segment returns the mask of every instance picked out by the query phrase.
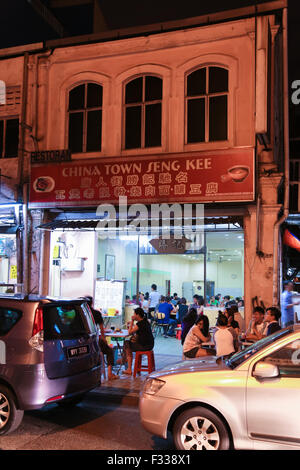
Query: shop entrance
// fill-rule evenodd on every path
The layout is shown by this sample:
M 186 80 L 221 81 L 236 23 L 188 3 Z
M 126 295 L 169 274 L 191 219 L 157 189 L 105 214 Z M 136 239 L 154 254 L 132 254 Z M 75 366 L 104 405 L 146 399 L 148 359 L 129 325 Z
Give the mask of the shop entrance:
M 206 232 L 205 236 L 206 240 L 206 249 L 202 246 L 194 246 L 180 254 L 173 253 L 161 254 L 150 244 L 151 237 L 143 235 L 120 235 L 113 239 L 102 239 L 100 233 L 79 231 L 62 232 L 56 231 L 51 233 L 51 249 L 49 294 L 59 296 L 93 295 L 95 280 L 100 279 L 125 281 L 125 295 L 132 300 L 141 292 L 145 293 L 151 291 L 151 285 L 155 283 L 160 294 L 165 296 L 177 293 L 179 297 L 185 297 L 188 303 L 192 302 L 194 294 L 202 295 L 205 299 L 205 304 L 209 303 L 211 297 L 218 294 L 222 296 L 229 295 L 234 298 L 242 298 L 244 294 L 244 235 L 242 230 Z
M 1 234 L 0 239 L 0 293 L 14 293 L 17 285 L 17 260 L 16 235 L 7 235 Z
M 204 297 L 204 312 L 209 318 L 210 326 L 215 326 L 219 306 L 209 306 L 211 297 L 218 295 L 223 296 L 228 295 L 232 298 L 243 298 L 244 292 L 244 235 L 242 227 L 227 230 L 206 230 L 205 235 L 205 245 L 196 243 L 188 245 L 183 253 L 160 254 L 150 242 L 152 237 L 145 235 L 118 235 L 114 238 L 103 238 L 101 232 L 91 231 L 54 231 L 51 235 L 51 249 L 49 294 L 65 297 L 76 297 L 88 295 L 95 296 L 96 284 L 102 281 L 119 281 L 122 285 L 123 299 L 120 315 L 110 320 L 118 327 L 124 326 L 131 317 L 135 306 L 140 303 L 139 293 L 150 294 L 152 284 L 156 284 L 159 295 L 172 297 L 176 293 L 179 298 L 185 297 L 187 304 L 192 304 L 194 294 Z M 168 339 L 158 336 L 156 342 L 160 354 L 171 355 L 181 357 L 182 348 L 180 340 Z M 243 326 L 243 308 L 241 308 L 238 320 L 242 329 Z M 109 298 L 104 303 L 109 305 Z

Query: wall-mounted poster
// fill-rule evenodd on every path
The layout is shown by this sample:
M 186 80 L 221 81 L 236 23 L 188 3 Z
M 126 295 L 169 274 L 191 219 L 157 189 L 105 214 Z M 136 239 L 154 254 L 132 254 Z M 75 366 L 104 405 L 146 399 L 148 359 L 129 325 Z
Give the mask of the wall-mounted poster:
M 115 256 L 113 255 L 106 254 L 105 257 L 105 279 L 110 280 L 115 278 Z
M 17 279 L 17 266 L 15 265 L 11 265 L 10 268 L 10 279 Z
M 122 314 L 122 310 L 124 298 L 124 281 L 118 281 L 96 280 L 95 286 L 94 305 L 96 309 L 101 309 L 102 313 L 107 314 L 109 309 L 115 309 L 115 314 Z

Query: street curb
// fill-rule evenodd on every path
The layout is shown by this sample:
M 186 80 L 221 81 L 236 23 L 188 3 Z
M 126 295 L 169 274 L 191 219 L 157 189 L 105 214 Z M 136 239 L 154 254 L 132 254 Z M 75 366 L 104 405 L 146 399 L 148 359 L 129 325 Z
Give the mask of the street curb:
M 139 392 L 134 392 L 122 389 L 110 390 L 110 391 L 102 389 L 98 390 L 93 390 L 88 393 L 89 397 L 95 400 L 107 403 L 111 403 L 130 406 L 137 407 L 139 403 Z

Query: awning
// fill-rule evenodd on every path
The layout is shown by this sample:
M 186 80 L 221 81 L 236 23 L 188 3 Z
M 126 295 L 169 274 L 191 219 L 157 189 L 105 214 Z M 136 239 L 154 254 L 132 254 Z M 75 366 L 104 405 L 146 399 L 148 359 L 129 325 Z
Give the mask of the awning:
M 15 234 L 20 227 L 19 224 L 20 220 L 19 213 L 19 205 L 17 204 L 2 204 L 0 208 L 0 234 Z
M 8 226 L 0 225 L 0 234 L 16 234 L 17 231 L 20 227 L 18 225 Z
M 39 225 L 37 228 L 41 230 L 50 231 L 105 231 L 103 227 L 100 226 L 104 220 L 110 223 L 110 227 L 115 226 L 117 232 L 121 233 L 125 231 L 130 233 L 130 226 L 119 226 L 119 219 L 106 219 L 97 217 L 96 213 L 79 213 L 69 212 L 69 213 L 60 213 L 53 221 Z M 230 216 L 218 216 L 204 217 L 204 225 L 201 226 L 201 229 L 205 228 L 206 231 L 215 230 L 223 231 L 226 230 L 241 230 L 243 227 L 243 217 L 240 215 L 232 215 Z M 176 219 L 171 217 L 166 219 L 159 218 L 157 230 L 172 230 L 176 225 Z M 153 232 L 154 227 L 149 225 L 151 224 L 150 219 L 143 219 L 144 222 L 147 228 L 140 228 L 139 233 L 146 233 L 151 230 Z M 180 219 L 180 225 L 185 231 L 197 229 L 196 225 L 183 225 Z M 129 219 L 128 217 L 128 223 L 132 222 L 135 218 Z M 136 230 L 133 225 L 132 228 L 136 234 Z

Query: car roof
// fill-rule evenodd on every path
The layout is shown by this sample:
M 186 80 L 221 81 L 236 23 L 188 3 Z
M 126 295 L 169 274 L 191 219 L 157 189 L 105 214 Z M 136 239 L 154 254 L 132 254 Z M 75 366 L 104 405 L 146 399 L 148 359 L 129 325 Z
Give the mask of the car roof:
M 0 295 L 0 299 L 6 300 L 28 302 L 52 303 L 57 302 L 82 302 L 86 299 L 82 298 L 63 298 L 51 296 L 42 296 L 35 294 L 31 294 L 27 295 L 23 293 L 18 293 L 13 295 L 9 294 L 2 294 Z

